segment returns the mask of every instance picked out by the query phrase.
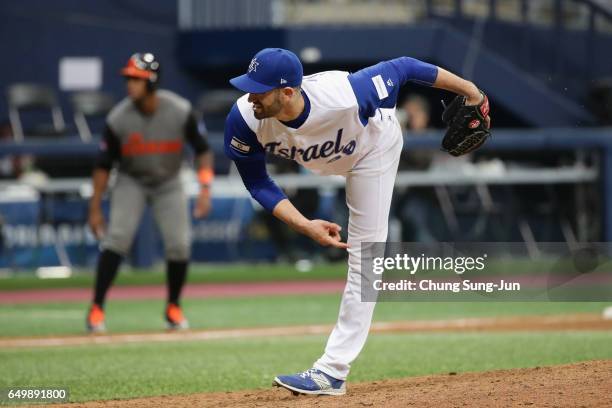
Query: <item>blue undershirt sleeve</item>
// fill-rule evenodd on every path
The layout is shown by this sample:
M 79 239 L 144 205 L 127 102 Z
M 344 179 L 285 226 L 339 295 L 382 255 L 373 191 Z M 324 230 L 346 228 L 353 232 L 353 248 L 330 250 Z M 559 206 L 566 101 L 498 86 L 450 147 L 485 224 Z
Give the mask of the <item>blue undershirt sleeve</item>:
M 235 103 L 226 119 L 224 139 L 224 150 L 226 155 L 234 161 L 245 186 L 253 198 L 258 202 L 267 210 L 271 212 L 278 203 L 287 197 L 282 190 L 275 184 L 266 171 L 265 152 L 258 140 L 255 134 L 248 126 Z
M 361 122 L 365 127 L 369 118 L 375 115 L 376 110 L 380 108 L 391 108 L 395 107 L 401 86 L 409 82 L 427 86 L 431 86 L 435 83 L 438 73 L 438 67 L 409 57 L 401 57 L 392 60 L 381 62 L 375 65 L 368 67 L 349 75 L 348 79 L 356 96 L 359 107 L 359 114 Z

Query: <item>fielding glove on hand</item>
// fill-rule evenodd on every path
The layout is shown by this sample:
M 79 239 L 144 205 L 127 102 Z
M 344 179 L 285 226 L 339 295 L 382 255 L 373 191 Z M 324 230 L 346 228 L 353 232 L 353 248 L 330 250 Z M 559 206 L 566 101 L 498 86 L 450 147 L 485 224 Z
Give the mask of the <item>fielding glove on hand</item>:
M 483 97 L 483 101 L 477 105 L 466 106 L 466 96 L 456 96 L 450 104 L 446 106 L 442 116 L 442 121 L 449 127 L 442 141 L 442 150 L 447 152 L 455 157 L 463 155 L 473 151 L 480 147 L 490 136 L 487 120 L 489 113 L 489 104 L 488 97 L 481 91 Z

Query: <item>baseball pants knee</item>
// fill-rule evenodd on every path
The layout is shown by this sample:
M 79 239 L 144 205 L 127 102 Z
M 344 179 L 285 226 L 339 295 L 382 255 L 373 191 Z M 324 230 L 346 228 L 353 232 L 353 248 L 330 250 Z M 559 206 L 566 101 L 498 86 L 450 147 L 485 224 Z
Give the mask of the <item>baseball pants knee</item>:
M 151 195 L 151 205 L 154 217 L 163 239 L 165 254 L 165 259 L 173 261 L 188 261 L 190 257 L 191 247 L 191 221 L 189 215 L 188 204 L 188 200 L 181 181 L 178 177 L 163 184 L 155 189 Z
M 130 176 L 120 173 L 111 192 L 110 218 L 107 230 L 102 242 L 102 248 L 111 250 L 119 254 L 124 256 L 128 254 L 133 242 L 134 236 L 140 223 L 146 203 L 146 191 L 144 187 Z

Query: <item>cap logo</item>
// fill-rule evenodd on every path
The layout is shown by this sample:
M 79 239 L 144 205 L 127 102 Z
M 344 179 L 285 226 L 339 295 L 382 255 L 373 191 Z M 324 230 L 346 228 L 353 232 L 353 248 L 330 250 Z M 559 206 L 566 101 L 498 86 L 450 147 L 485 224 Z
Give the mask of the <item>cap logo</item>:
M 287 80 L 286 80 L 282 78 L 281 77 L 280 82 L 281 86 L 282 84 L 286 84 L 287 82 Z
M 256 58 L 253 58 L 249 64 L 248 73 L 252 72 L 256 72 L 257 68 L 259 64 L 259 63 Z

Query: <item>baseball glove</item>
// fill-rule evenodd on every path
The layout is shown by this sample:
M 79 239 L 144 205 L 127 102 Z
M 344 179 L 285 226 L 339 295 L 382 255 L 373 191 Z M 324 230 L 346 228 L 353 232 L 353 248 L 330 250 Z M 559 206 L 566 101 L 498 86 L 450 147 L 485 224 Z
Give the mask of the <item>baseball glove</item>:
M 462 96 L 457 96 L 445 109 L 441 118 L 448 127 L 442 142 L 442 150 L 447 152 L 453 156 L 460 156 L 472 152 L 481 146 L 490 137 L 490 132 L 486 118 L 489 114 L 489 104 L 488 97 L 483 93 L 484 98 L 480 105 L 466 106 L 466 97 Z

